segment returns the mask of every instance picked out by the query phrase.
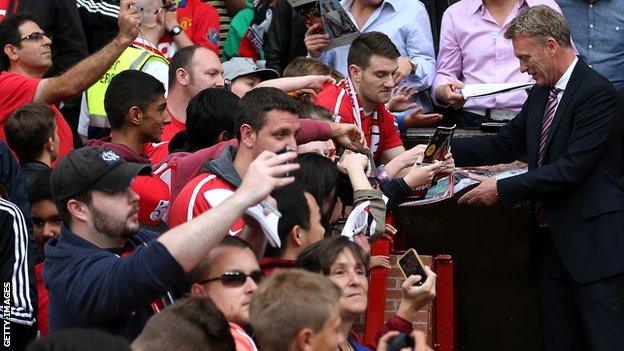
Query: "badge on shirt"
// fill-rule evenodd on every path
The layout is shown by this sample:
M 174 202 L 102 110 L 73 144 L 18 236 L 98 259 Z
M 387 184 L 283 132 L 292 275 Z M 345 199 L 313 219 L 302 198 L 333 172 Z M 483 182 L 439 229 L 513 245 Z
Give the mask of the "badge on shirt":
M 216 45 L 220 44 L 219 43 L 219 33 L 216 29 L 212 28 L 210 28 L 206 36 L 206 39 L 210 42 Z

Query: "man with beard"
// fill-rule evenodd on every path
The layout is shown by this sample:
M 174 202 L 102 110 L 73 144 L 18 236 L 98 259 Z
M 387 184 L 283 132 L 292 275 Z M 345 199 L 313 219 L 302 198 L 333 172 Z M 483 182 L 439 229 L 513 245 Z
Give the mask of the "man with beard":
M 46 244 L 46 258 L 43 275 L 50 296 L 49 319 L 51 331 L 73 327 L 99 328 L 132 340 L 139 334 L 149 317 L 172 302 L 172 287 L 180 283 L 183 277 L 203 260 L 210 250 L 218 244 L 236 218 L 240 217 L 244 210 L 266 198 L 273 189 L 290 183 L 295 179 L 282 176 L 298 168 L 297 164 L 285 164 L 294 160 L 294 154 L 276 155 L 266 151 L 248 166 L 253 177 L 246 177 L 237 191 L 220 205 L 188 222 L 166 232 L 157 238 L 155 234 L 139 229 L 138 216 L 138 195 L 129 187 L 135 175 L 151 173 L 149 165 L 128 162 L 112 151 L 101 148 L 87 147 L 72 152 L 62 159 L 53 171 L 51 180 L 52 194 L 64 223 L 61 233 Z

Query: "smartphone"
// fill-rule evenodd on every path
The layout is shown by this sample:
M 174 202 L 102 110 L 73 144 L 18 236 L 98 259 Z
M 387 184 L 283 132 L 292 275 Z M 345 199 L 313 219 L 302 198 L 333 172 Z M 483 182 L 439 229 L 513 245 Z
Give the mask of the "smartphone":
M 398 259 L 398 265 L 402 272 L 406 279 L 407 278 L 412 275 L 419 275 L 423 278 L 415 284 L 421 286 L 427 279 L 427 275 L 423 267 L 424 266 L 420 258 L 415 250 L 411 248 L 404 254 Z
M 291 150 L 287 147 L 284 148 L 276 153 L 278 155 L 283 154 L 289 152 L 293 152 L 295 151 Z M 283 177 L 288 177 L 292 176 L 292 173 L 290 172 L 288 172 L 284 174 Z M 293 163 L 291 162 L 290 162 L 288 163 Z

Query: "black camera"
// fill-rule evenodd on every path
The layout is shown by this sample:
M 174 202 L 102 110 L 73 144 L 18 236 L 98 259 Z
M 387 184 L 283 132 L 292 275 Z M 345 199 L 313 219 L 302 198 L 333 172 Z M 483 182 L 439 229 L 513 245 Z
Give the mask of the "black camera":
M 393 337 L 388 341 L 387 348 L 388 351 L 399 351 L 404 348 L 408 348 L 412 351 L 415 347 L 415 341 L 411 334 L 405 333 L 401 333 L 398 335 Z

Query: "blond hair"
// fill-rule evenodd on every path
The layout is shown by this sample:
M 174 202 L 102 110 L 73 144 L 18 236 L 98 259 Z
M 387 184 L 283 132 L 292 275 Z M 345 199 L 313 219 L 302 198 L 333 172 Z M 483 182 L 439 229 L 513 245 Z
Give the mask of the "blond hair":
M 330 317 L 338 313 L 338 302 L 341 295 L 341 290 L 325 276 L 298 269 L 288 269 L 276 273 L 261 283 L 251 302 L 250 320 L 261 350 L 266 351 L 283 351 L 288 350 L 300 331 L 306 328 L 310 328 L 315 332 L 319 332 Z

